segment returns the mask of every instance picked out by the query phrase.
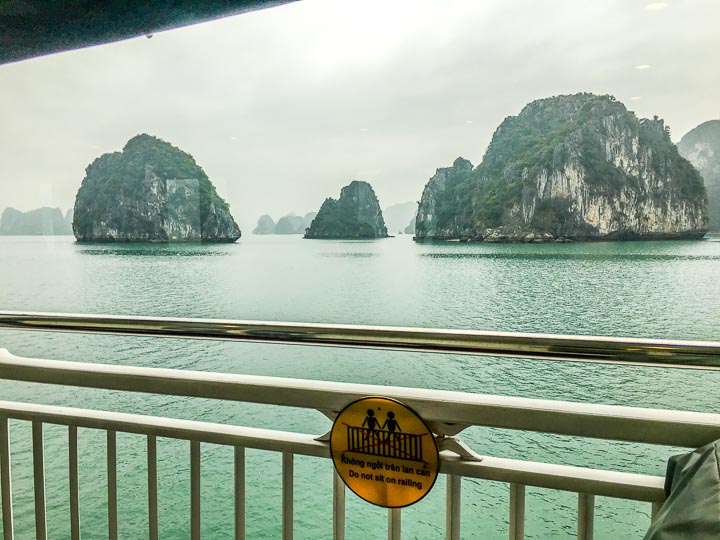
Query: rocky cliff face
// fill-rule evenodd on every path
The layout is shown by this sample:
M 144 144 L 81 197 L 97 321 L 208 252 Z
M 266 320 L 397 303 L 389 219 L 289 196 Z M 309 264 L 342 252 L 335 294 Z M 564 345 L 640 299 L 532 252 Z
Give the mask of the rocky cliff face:
M 711 231 L 720 232 L 720 120 L 711 120 L 698 126 L 686 134 L 678 144 L 678 149 L 681 155 L 690 161 L 699 171 L 704 180 L 708 198 L 709 226 Z
M 417 239 L 453 238 L 459 236 L 455 232 L 458 227 L 462 228 L 462 233 L 466 233 L 465 229 L 473 228 L 469 222 L 460 227 L 458 217 L 453 216 L 452 212 L 460 210 L 466 204 L 465 194 L 471 184 L 473 169 L 472 163 L 462 157 L 458 157 L 451 167 L 437 169 L 435 174 L 429 180 L 424 189 L 418 208 L 415 223 L 415 233 Z
M 74 208 L 73 231 L 78 241 L 165 242 L 234 242 L 242 235 L 229 210 L 227 203 L 219 197 L 204 171 L 196 163 L 192 156 L 157 138 L 144 134 L 131 138 L 121 152 L 106 154 L 95 160 L 86 170 L 86 175 L 78 192 Z
M 388 236 L 381 209 L 376 196 L 369 183 L 362 181 L 354 181 L 342 188 L 339 200 L 330 198 L 326 199 L 305 234 L 305 238 L 325 238 L 330 239 L 353 238 L 382 238 Z
M 252 234 L 274 234 L 276 225 L 274 221 L 271 216 L 267 215 L 262 215 L 258 220 L 257 224 L 255 228 L 252 232 Z
M 0 219 L 0 235 L 68 235 L 72 234 L 72 230 L 59 208 L 52 208 L 45 207 L 26 212 L 22 212 L 12 208 L 5 208 Z
M 459 158 L 452 167 L 438 170 L 425 187 L 419 207 L 415 233 L 417 240 L 454 239 L 497 241 L 543 241 L 563 239 L 591 240 L 610 239 L 698 238 L 707 231 L 707 201 L 701 177 L 689 162 L 679 155 L 662 119 L 640 120 L 612 97 L 584 93 L 539 100 L 528 104 L 517 117 L 508 117 L 496 131 L 481 164 L 474 171 L 469 161 Z

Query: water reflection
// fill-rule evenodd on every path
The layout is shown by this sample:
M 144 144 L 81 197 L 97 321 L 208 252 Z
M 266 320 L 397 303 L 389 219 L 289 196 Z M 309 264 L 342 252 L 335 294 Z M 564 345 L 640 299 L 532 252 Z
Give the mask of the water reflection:
M 367 258 L 374 257 L 378 256 L 378 253 L 364 252 L 342 252 L 338 253 L 329 252 L 325 253 L 320 253 L 320 256 L 324 257 L 337 258 Z
M 130 256 L 153 257 L 207 257 L 226 256 L 230 255 L 233 249 L 240 247 L 236 244 L 168 243 L 101 243 L 83 244 L 75 243 L 78 253 L 85 255 L 104 256 Z
M 479 259 L 502 260 L 592 260 L 602 261 L 619 260 L 636 261 L 640 260 L 659 261 L 680 261 L 684 260 L 691 261 L 707 261 L 720 260 L 720 256 L 704 255 L 694 255 L 635 253 L 596 253 L 540 253 L 536 252 L 518 253 L 500 253 L 496 252 L 480 253 L 428 253 L 420 254 L 420 257 L 434 259 Z

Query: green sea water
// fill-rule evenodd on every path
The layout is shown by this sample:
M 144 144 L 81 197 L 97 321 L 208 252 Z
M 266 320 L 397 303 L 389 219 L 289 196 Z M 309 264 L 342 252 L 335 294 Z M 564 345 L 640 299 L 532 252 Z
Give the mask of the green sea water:
M 0 309 L 385 325 L 720 340 L 720 237 L 693 242 L 641 242 L 546 245 L 414 244 L 409 236 L 373 241 L 306 241 L 297 236 L 248 236 L 231 245 L 79 245 L 70 237 L 0 237 Z M 0 331 L 0 346 L 17 355 L 64 360 L 432 388 L 547 399 L 716 412 L 720 396 L 720 373 L 431 354 L 162 339 Z M 275 407 L 0 381 L 0 399 L 146 414 L 321 434 L 331 425 L 320 413 Z M 474 427 L 460 436 L 478 452 L 486 455 L 663 475 L 667 458 L 681 449 Z M 160 535 L 172 539 L 189 537 L 189 443 L 162 439 L 158 443 Z M 328 460 L 297 457 L 295 468 L 295 538 L 306 539 L 331 538 L 332 468 Z M 281 527 L 281 455 L 248 450 L 248 538 L 279 538 Z M 147 538 L 146 447 L 142 436 L 118 434 L 120 538 Z M 202 524 L 204 538 L 232 538 L 232 448 L 202 445 Z M 84 539 L 107 537 L 105 433 L 80 429 L 81 525 Z M 462 537 L 476 539 L 507 538 L 508 485 L 465 478 L 462 489 Z M 69 515 L 66 428 L 45 426 L 49 536 L 69 538 Z M 574 538 L 576 523 L 576 495 L 529 488 L 526 502 L 527 538 Z M 34 538 L 31 433 L 28 423 L 11 421 L 16 538 Z M 596 512 L 596 539 L 640 538 L 649 524 L 649 505 L 598 497 Z M 444 482 L 442 478 L 423 501 L 403 511 L 403 538 L 444 538 Z M 347 494 L 347 539 L 386 538 L 386 512 Z

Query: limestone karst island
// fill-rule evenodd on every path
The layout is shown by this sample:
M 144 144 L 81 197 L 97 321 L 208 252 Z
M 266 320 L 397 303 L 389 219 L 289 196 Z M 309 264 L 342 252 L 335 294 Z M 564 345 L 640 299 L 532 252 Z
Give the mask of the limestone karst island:
M 415 233 L 416 240 L 523 241 L 602 240 L 700 238 L 708 231 L 708 207 L 703 179 L 691 163 L 681 156 L 670 138 L 669 130 L 661 119 L 639 119 L 612 97 L 583 93 L 538 100 L 527 105 L 518 116 L 507 117 L 497 129 L 481 163 L 475 168 L 466 159 L 458 158 L 451 167 L 438 169 L 425 187 L 418 209 Z
M 145 134 L 131 138 L 121 152 L 104 154 L 87 167 L 85 177 L 77 194 L 74 209 L 73 232 L 78 242 L 234 242 L 240 238 L 241 231 L 230 213 L 229 206 L 219 195 L 203 170 L 191 155 L 158 138 Z
M 720 120 L 706 122 L 685 135 L 677 147 L 670 140 L 670 131 L 661 118 L 640 119 L 612 96 L 582 93 L 537 100 L 525 106 L 518 115 L 506 118 L 496 130 L 479 166 L 461 157 L 449 167 L 439 168 L 425 186 L 414 217 L 406 226 L 413 203 L 388 206 L 388 222 L 395 233 L 413 233 L 416 241 L 448 240 L 498 242 L 562 242 L 569 241 L 702 238 L 708 230 L 720 230 Z M 162 140 L 145 134 L 130 139 L 121 152 L 105 154 L 90 164 L 76 198 L 72 230 L 78 241 L 155 242 L 235 242 L 242 235 L 226 204 L 192 156 Z M 290 213 L 276 222 L 268 215 L 261 216 L 252 234 L 301 234 L 310 239 L 368 239 L 388 237 L 388 229 L 378 200 L 370 183 L 355 180 L 341 190 L 340 199 L 326 198 L 318 212 L 300 216 Z M 3 217 L 3 231 L 30 230 L 22 224 L 40 215 L 23 216 L 10 208 Z M 55 208 L 52 221 L 62 222 L 62 215 Z M 51 209 L 43 209 L 48 224 Z
M 9 207 L 4 210 L 0 218 L 0 235 L 72 235 L 72 210 L 68 210 L 65 216 L 59 208 L 53 208 L 45 207 L 25 212 Z
M 270 215 L 265 214 L 259 217 L 256 227 L 253 229 L 252 234 L 257 235 L 276 234 L 280 235 L 287 234 L 303 234 L 317 214 L 316 212 L 310 212 L 303 217 L 292 214 L 286 215 L 280 218 L 276 224 Z
M 316 216 L 307 230 L 304 237 L 311 239 L 368 239 L 389 237 L 379 203 L 374 191 L 369 183 L 362 181 L 354 181 L 341 189 L 340 199 L 327 198 L 322 205 Z

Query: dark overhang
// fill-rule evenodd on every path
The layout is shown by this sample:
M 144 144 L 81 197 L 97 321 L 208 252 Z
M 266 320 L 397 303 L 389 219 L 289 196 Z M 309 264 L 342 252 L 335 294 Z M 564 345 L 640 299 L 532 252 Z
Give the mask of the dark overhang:
M 0 64 L 15 62 L 39 56 L 127 39 L 166 30 L 287 3 L 294 0 L 163 1 L 81 0 L 0 0 Z

